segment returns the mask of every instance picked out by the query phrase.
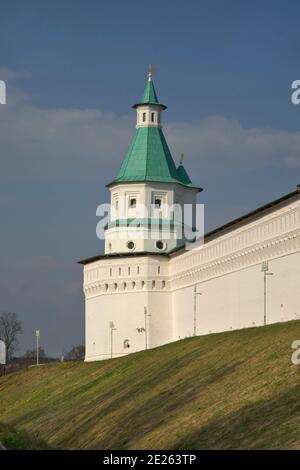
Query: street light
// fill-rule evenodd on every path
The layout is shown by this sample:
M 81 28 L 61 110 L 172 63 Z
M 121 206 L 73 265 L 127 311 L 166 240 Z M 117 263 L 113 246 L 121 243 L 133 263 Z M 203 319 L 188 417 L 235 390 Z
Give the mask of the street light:
M 39 365 L 39 342 L 40 330 L 36 330 L 36 365 Z
M 267 317 L 266 319 L 267 313 L 267 276 L 270 275 L 274 275 L 274 273 L 268 272 L 269 270 L 269 266 L 268 261 L 264 261 L 262 264 L 261 269 L 264 275 L 264 325 L 268 324 L 267 323 Z
M 117 330 L 117 328 L 115 328 L 114 324 L 115 323 L 111 321 L 109 324 L 109 326 L 111 330 L 111 359 L 113 356 L 113 331 Z
M 147 307 L 144 307 L 145 324 L 145 349 L 148 349 L 148 341 L 147 337 L 148 333 L 147 322 L 147 317 L 150 317 L 151 315 L 147 313 Z
M 197 285 L 195 285 L 194 288 L 194 329 L 193 336 L 196 336 L 197 334 L 197 302 L 196 304 L 197 295 L 202 295 L 202 293 L 198 292 L 197 291 Z

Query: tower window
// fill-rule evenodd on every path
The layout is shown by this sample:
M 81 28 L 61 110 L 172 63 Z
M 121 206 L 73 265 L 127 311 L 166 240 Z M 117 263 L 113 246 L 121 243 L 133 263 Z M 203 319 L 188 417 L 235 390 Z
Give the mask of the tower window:
M 160 274 L 160 266 L 158 266 L 158 274 Z
M 131 208 L 136 208 L 136 200 L 135 198 L 131 198 L 129 202 L 130 209 Z
M 143 116 L 143 122 L 146 122 L 146 114 L 144 111 Z
M 151 122 L 154 122 L 155 117 L 155 113 L 153 112 L 151 112 Z
M 163 241 L 159 240 L 156 242 L 156 247 L 160 250 L 164 249 L 165 247 L 165 243 Z
M 110 268 L 110 276 L 112 276 L 112 268 Z
M 127 248 L 131 250 L 133 250 L 135 247 L 135 245 L 133 241 L 128 241 L 127 244 Z
M 121 274 L 121 268 L 119 266 L 119 277 Z
M 160 209 L 161 207 L 161 199 L 159 198 L 155 198 L 154 204 L 156 209 Z

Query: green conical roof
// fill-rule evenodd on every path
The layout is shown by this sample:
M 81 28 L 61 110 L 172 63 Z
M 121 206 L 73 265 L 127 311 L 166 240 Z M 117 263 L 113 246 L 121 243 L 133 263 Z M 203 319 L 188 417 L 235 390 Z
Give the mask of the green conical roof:
M 155 182 L 178 183 L 190 187 L 200 189 L 193 185 L 182 165 L 177 169 L 160 126 L 151 126 L 147 127 L 138 127 L 128 149 L 123 162 L 115 180 L 111 183 L 140 182 L 150 181 Z M 165 106 L 160 104 L 158 100 L 152 80 L 150 78 L 147 83 L 142 100 L 136 107 L 147 104 L 156 104 L 161 106 L 164 110 Z
M 139 106 L 147 104 L 151 105 L 157 105 L 161 107 L 162 109 L 166 109 L 166 106 L 160 103 L 159 102 L 155 89 L 155 88 L 152 80 L 150 76 L 149 78 L 146 85 L 143 96 L 141 101 L 133 106 L 133 108 L 137 108 Z
M 141 104 L 159 104 L 159 103 L 155 89 L 154 85 L 152 81 L 153 80 L 148 80 L 143 96 L 141 102 Z
M 138 128 L 125 156 L 124 160 L 117 176 L 116 181 L 145 181 L 178 182 L 177 170 L 161 129 L 157 127 L 145 127 L 143 128 Z
M 144 127 L 136 129 L 136 132 L 128 149 L 121 167 L 114 182 L 132 182 L 137 181 L 141 182 L 148 181 L 179 183 L 187 186 L 194 187 L 185 170 L 183 176 L 182 171 L 177 170 L 161 128 L 157 127 Z

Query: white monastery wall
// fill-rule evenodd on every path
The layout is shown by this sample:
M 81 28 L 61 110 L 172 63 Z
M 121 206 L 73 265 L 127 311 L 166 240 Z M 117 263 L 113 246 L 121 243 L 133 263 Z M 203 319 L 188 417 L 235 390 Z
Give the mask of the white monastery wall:
M 296 202 L 284 205 L 275 211 L 270 210 L 265 216 L 205 243 L 203 248 L 191 251 L 173 258 L 170 263 L 171 286 L 173 299 L 174 327 L 174 340 L 193 335 L 194 325 L 194 286 L 197 285 L 197 291 L 202 294 L 196 297 L 197 334 L 202 334 L 262 325 L 264 320 L 264 277 L 261 269 L 263 261 L 269 260 L 269 271 L 275 273 L 267 277 L 267 323 L 272 323 L 300 318 L 300 203 L 299 198 Z
M 104 258 L 84 266 L 84 288 L 86 299 L 86 360 L 96 360 L 109 358 L 111 353 L 111 341 L 109 323 L 113 321 L 117 329 L 113 334 L 113 357 L 145 349 L 146 334 L 137 330 L 145 327 L 144 309 L 147 308 L 147 346 L 153 347 L 193 335 L 194 315 L 194 285 L 201 294 L 196 297 L 197 335 L 262 325 L 264 318 L 264 283 L 261 268 L 263 261 L 269 261 L 269 271 L 275 274 L 267 277 L 267 324 L 300 318 L 300 195 L 267 210 L 261 215 L 235 225 L 233 229 L 209 235 L 203 247 L 175 255 L 171 259 L 163 256 L 129 256 Z M 130 348 L 124 347 L 124 340 L 129 340 Z

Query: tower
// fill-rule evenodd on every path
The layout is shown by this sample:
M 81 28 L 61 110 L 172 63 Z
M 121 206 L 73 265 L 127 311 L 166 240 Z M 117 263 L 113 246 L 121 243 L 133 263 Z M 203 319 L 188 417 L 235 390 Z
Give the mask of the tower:
M 184 208 L 185 204 L 195 204 L 197 193 L 202 189 L 193 185 L 182 163 L 176 167 L 162 130 L 161 116 L 166 106 L 160 103 L 157 96 L 150 71 L 144 93 L 141 101 L 133 106 L 136 111 L 136 130 L 117 176 L 108 186 L 111 196 L 111 209 L 110 220 L 106 228 L 105 239 L 105 254 L 154 253 L 167 253 L 184 244 L 186 238 L 192 239 L 192 224 L 183 231 Z
M 110 218 L 105 228 L 105 254 L 81 262 L 85 265 L 84 274 L 84 283 L 86 318 L 86 360 L 100 360 L 158 346 L 173 341 L 175 328 L 173 314 L 173 305 L 170 275 L 170 254 L 194 236 L 192 220 L 189 226 L 182 216 L 187 207 L 194 207 L 197 194 L 201 189 L 193 185 L 181 161 L 178 168 L 175 164 L 162 131 L 161 114 L 167 107 L 159 102 L 150 71 L 142 100 L 133 106 L 136 112 L 136 130 L 116 178 L 108 186 L 111 196 Z

